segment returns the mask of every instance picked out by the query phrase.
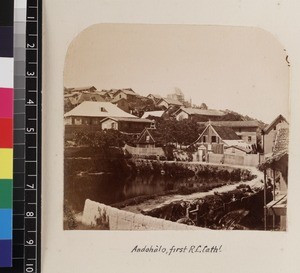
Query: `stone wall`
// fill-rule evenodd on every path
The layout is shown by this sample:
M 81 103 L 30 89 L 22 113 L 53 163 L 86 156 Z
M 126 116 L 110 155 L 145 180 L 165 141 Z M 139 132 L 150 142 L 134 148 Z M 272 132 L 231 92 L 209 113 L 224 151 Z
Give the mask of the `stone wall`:
M 82 220 L 83 224 L 94 227 L 101 221 L 108 222 L 110 230 L 198 230 L 203 228 L 177 223 L 165 220 L 133 213 L 121 210 L 99 203 L 87 199 L 85 203 Z

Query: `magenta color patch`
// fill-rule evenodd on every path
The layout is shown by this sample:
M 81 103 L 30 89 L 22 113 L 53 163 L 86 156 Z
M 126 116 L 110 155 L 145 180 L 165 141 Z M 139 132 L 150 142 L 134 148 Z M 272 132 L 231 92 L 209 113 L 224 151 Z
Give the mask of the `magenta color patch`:
M 11 88 L 0 88 L 0 118 L 12 118 L 13 116 L 13 89 Z

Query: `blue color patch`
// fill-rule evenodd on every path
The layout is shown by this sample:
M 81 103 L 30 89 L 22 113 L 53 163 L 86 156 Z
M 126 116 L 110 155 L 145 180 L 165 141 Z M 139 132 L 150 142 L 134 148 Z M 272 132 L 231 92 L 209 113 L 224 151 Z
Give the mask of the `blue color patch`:
M 0 209 L 0 240 L 8 240 L 12 239 L 12 209 Z
M 12 267 L 12 240 L 0 240 L 0 268 L 7 267 Z

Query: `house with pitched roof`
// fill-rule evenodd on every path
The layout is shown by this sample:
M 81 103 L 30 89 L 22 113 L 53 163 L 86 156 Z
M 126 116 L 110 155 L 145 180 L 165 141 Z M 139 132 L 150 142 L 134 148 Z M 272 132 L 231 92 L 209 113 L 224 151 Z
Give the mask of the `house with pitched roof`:
M 288 121 L 281 115 L 279 115 L 276 119 L 262 130 L 262 139 L 263 151 L 266 156 L 274 151 L 276 138 L 278 131 L 281 128 L 287 128 L 289 125 Z
M 160 106 L 164 108 L 164 109 L 168 109 L 168 108 L 173 106 L 177 106 L 179 107 L 183 105 L 182 103 L 177 100 L 172 99 L 168 98 L 162 98 L 158 101 L 157 106 Z
M 101 102 L 85 101 L 64 115 L 65 125 L 99 125 L 104 118 L 110 117 L 137 118 L 137 117 L 125 112 L 119 108 L 115 105 L 109 102 Z
M 124 133 L 133 134 L 138 134 L 142 132 L 145 128 L 149 128 L 154 126 L 154 124 L 152 120 L 134 117 L 107 117 L 100 122 L 101 128 L 103 130 L 108 129 L 112 129 L 117 130 Z
M 219 117 L 224 116 L 224 113 L 218 110 L 211 109 L 207 109 L 191 108 L 180 107 L 173 115 L 177 120 L 192 119 L 196 119 L 200 117 L 204 117 L 207 119 L 212 119 L 216 117 Z
M 208 151 L 219 154 L 223 154 L 224 152 L 224 146 L 229 147 L 239 147 L 244 149 L 248 149 L 250 153 L 252 149 L 250 145 L 246 143 L 242 140 L 240 138 L 231 128 L 223 126 L 219 126 L 213 125 L 209 123 L 205 128 L 198 138 L 194 143 L 200 145 L 204 145 Z
M 136 146 L 142 148 L 159 147 L 163 146 L 163 142 L 161 133 L 153 126 L 149 128 L 145 128 L 140 134 L 136 142 Z
M 252 146 L 243 140 L 235 133 L 233 129 L 229 127 L 212 125 L 210 122 L 205 128 L 196 141 L 193 143 L 192 148 L 196 150 L 193 155 L 193 161 L 205 161 L 213 163 L 217 163 L 221 164 L 223 163 L 236 165 L 240 165 L 257 166 L 259 159 L 259 155 L 253 154 Z
M 211 125 L 228 127 L 234 130 L 235 133 L 243 140 L 247 143 L 250 144 L 257 145 L 259 129 L 259 125 L 258 121 L 252 120 L 250 121 L 211 121 L 210 123 L 213 124 Z M 198 125 L 207 125 L 208 123 L 209 122 L 198 122 Z
M 271 156 L 266 159 L 259 167 L 260 170 L 264 171 L 265 185 L 265 191 L 271 191 L 273 197 L 271 202 L 265 204 L 266 211 L 265 218 L 265 226 L 268 230 L 271 225 L 271 229 L 275 229 L 286 230 L 287 197 L 288 179 L 288 171 L 289 139 L 289 127 L 283 126 L 276 130 L 275 142 Z
M 113 97 L 113 101 L 119 100 L 124 98 L 126 100 L 132 99 L 133 98 L 139 95 L 137 94 L 130 88 L 125 88 L 127 89 L 118 89 L 115 93 L 114 91 Z

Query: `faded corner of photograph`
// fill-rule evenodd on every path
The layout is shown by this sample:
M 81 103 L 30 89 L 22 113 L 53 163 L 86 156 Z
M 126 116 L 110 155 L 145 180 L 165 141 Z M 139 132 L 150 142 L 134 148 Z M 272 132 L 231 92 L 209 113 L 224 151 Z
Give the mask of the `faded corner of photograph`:
M 286 49 L 269 33 L 261 29 L 248 27 L 168 25 L 98 24 L 85 29 L 76 36 L 70 44 L 65 58 L 64 77 L 64 122 L 65 126 L 64 175 L 64 230 L 261 230 L 286 231 L 287 203 L 289 122 L 289 63 Z

